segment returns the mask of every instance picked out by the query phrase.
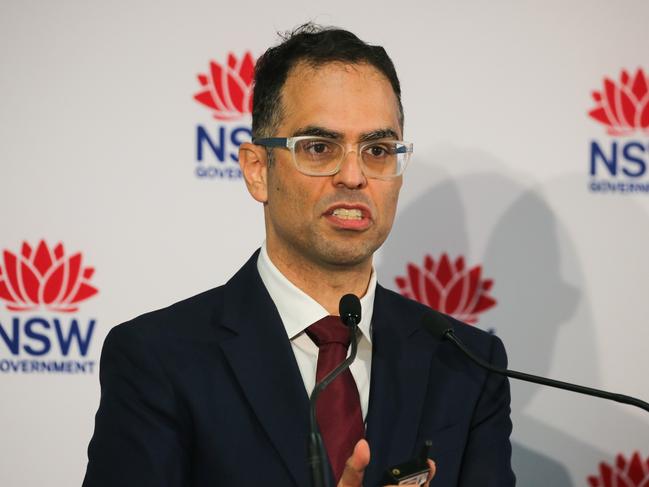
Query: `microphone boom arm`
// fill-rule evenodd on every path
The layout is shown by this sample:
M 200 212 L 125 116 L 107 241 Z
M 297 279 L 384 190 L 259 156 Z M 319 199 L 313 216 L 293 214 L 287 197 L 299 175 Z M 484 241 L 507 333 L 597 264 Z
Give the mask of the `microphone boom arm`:
M 324 471 L 326 463 L 324 460 L 326 456 L 322 439 L 318 429 L 316 413 L 316 402 L 321 392 L 334 380 L 343 372 L 347 369 L 356 358 L 358 345 L 357 332 L 359 316 L 350 315 L 345 317 L 344 322 L 349 326 L 350 330 L 351 351 L 349 356 L 326 376 L 321 381 L 316 384 L 310 395 L 310 434 L 308 444 L 308 460 L 311 472 L 313 487 L 328 487 L 329 481 L 329 477 L 328 473 Z
M 357 324 L 355 323 L 350 327 L 351 347 L 350 355 L 318 383 L 316 385 L 312 391 L 310 398 L 310 402 L 312 406 L 311 411 L 311 423 L 313 427 L 316 423 L 315 406 L 320 393 L 345 370 L 349 367 L 356 357 L 357 353 L 358 343 L 356 336 L 357 334 Z
M 633 397 L 569 383 L 512 370 L 496 367 L 481 359 L 475 355 L 458 339 L 450 328 L 444 331 L 444 337 L 452 342 L 470 358 L 474 362 L 478 365 L 493 372 L 517 379 L 557 388 L 579 393 L 611 400 L 616 402 L 635 406 L 649 412 L 649 403 Z

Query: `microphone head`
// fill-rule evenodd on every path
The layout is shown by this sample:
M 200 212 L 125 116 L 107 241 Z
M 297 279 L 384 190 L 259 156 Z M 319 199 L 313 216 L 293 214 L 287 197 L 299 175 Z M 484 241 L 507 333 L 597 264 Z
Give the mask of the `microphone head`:
M 340 299 L 339 306 L 340 319 L 348 326 L 357 325 L 361 319 L 361 304 L 359 298 L 353 294 L 346 294 Z
M 422 326 L 427 331 L 437 340 L 443 340 L 448 333 L 453 333 L 452 325 L 441 315 L 432 311 L 429 311 L 422 316 Z

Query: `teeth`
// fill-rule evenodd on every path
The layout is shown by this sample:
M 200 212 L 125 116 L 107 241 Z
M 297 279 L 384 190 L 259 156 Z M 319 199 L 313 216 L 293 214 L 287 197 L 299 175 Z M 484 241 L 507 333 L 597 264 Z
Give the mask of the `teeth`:
M 343 219 L 353 219 L 360 220 L 362 217 L 362 213 L 360 209 L 352 209 L 336 208 L 332 214 L 337 217 Z

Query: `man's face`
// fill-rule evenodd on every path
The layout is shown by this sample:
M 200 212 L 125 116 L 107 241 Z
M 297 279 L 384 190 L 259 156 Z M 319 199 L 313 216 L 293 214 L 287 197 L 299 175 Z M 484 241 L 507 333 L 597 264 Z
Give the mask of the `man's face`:
M 402 138 L 396 97 L 387 78 L 375 68 L 366 64 L 347 65 L 340 63 L 331 63 L 315 68 L 301 63 L 292 69 L 282 90 L 283 119 L 275 136 L 317 135 L 331 137 L 347 146 L 347 154 L 339 172 L 332 176 L 310 176 L 300 173 L 294 165 L 290 151 L 282 149 L 273 149 L 275 161 L 267 172 L 267 201 L 265 212 L 268 250 L 286 262 L 305 260 L 312 264 L 326 267 L 356 265 L 369 262 L 372 255 L 386 239 L 394 219 L 402 177 L 385 180 L 368 178 L 363 174 L 356 152 L 357 143 L 383 135 L 395 140 Z

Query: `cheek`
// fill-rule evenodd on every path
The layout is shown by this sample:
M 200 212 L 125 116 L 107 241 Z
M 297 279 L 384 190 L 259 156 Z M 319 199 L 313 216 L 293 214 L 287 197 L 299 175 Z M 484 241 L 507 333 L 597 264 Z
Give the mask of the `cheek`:
M 390 227 L 395 217 L 398 200 L 399 192 L 401 184 L 399 183 L 394 186 L 385 188 L 385 191 L 381 194 L 382 200 L 382 212 L 384 219 L 384 223 Z
M 308 213 L 312 206 L 308 200 L 309 193 L 297 181 L 283 180 L 280 178 L 273 178 L 268 186 L 272 189 L 269 195 L 269 205 L 272 211 L 281 217 L 290 218 L 294 215 Z

